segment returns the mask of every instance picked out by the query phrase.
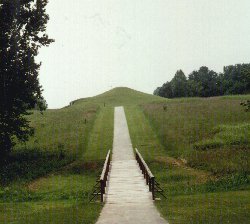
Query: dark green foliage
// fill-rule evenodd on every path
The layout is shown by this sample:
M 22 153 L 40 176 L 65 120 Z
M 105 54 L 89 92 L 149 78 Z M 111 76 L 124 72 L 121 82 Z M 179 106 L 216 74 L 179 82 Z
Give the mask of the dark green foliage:
M 217 81 L 218 77 L 217 73 L 213 71 L 208 69 L 207 67 L 203 66 L 197 71 L 192 72 L 189 76 L 189 79 L 191 82 L 192 80 L 195 85 L 195 89 L 190 88 L 190 93 L 188 93 L 192 96 L 195 96 L 206 97 L 219 95 L 218 92 L 219 92 L 219 88 L 217 84 Z
M 179 97 L 186 96 L 187 94 L 187 79 L 185 75 L 182 70 L 178 70 L 175 75 L 171 82 L 172 94 L 175 97 Z
M 38 51 L 41 46 L 48 46 L 53 40 L 49 39 L 45 32 L 47 22 L 49 17 L 45 12 L 45 8 L 49 0 L 11 0 L 0 0 L 0 74 L 0 153 L 1 163 L 5 160 L 16 139 L 22 141 L 26 141 L 33 132 L 32 128 L 30 128 L 29 123 L 25 117 L 28 113 L 27 111 L 37 106 L 42 110 L 45 106 L 40 102 L 44 102 L 42 95 L 42 89 L 38 79 L 39 69 L 41 64 L 35 62 L 35 58 L 38 54 Z
M 167 82 L 160 87 L 159 87 L 154 91 L 154 95 L 157 95 L 168 98 L 179 97 L 207 97 L 223 95 L 238 94 L 246 94 L 250 92 L 250 64 L 238 64 L 224 67 L 223 73 L 218 74 L 212 70 L 209 70 L 207 67 L 203 66 L 197 71 L 193 71 L 187 78 L 181 70 L 177 71 L 173 79 L 169 82 Z
M 158 95 L 164 97 L 168 98 L 172 98 L 173 96 L 173 91 L 172 87 L 173 89 L 171 82 L 167 82 L 161 87 L 157 87 L 159 88 L 158 91 Z
M 242 94 L 249 93 L 250 89 L 250 64 L 238 64 L 234 66 L 232 65 L 224 67 L 224 71 L 220 76 L 221 83 L 222 87 L 222 90 L 224 94 Z
M 43 111 L 47 109 L 48 107 L 48 105 L 45 99 L 38 99 L 35 105 L 34 109 L 37 110 Z
M 246 112 L 249 112 L 250 110 L 250 100 L 245 101 L 247 102 L 241 102 L 241 104 L 245 109 Z

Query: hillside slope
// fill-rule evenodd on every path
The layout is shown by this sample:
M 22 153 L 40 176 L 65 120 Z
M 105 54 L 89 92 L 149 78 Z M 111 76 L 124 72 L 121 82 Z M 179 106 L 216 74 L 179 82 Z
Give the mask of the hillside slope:
M 41 114 L 36 111 L 29 117 L 31 124 L 35 129 L 35 135 L 25 144 L 17 144 L 11 156 L 9 164 L 5 167 L 1 167 L 0 206 L 0 222 L 38 223 L 65 223 L 74 222 L 74 220 L 83 221 L 87 223 L 93 223 L 97 218 L 99 214 L 101 206 L 88 203 L 89 195 L 97 177 L 101 169 L 108 149 L 112 148 L 113 132 L 113 106 L 124 104 L 134 104 L 162 99 L 127 88 L 116 88 L 112 90 L 97 96 L 74 101 L 70 106 L 55 110 L 48 110 Z
M 149 94 L 138 91 L 125 87 L 117 87 L 99 95 L 92 97 L 80 99 L 73 101 L 73 105 L 77 105 L 88 102 L 95 103 L 102 105 L 105 103 L 108 106 L 115 106 L 124 105 L 122 106 L 131 105 L 135 105 L 150 102 L 163 102 L 167 100 L 161 97 Z
M 37 112 L 30 116 L 31 124 L 36 130 L 35 135 L 25 144 L 18 144 L 15 148 L 8 166 L 1 169 L 0 206 L 0 222 L 37 223 L 64 223 L 75 222 L 94 223 L 98 216 L 101 209 L 100 204 L 88 203 L 89 195 L 103 164 L 104 159 L 108 149 L 112 148 L 113 132 L 113 107 L 124 105 L 133 146 L 140 150 L 164 190 L 168 198 L 155 202 L 162 213 L 172 223 L 219 223 L 223 222 L 236 223 L 246 223 L 249 218 L 249 132 L 250 114 L 245 112 L 240 105 L 241 100 L 249 99 L 250 95 L 224 97 L 167 99 L 140 92 L 124 87 L 120 87 L 96 96 L 73 101 L 70 106 L 57 110 L 47 110 L 43 115 Z

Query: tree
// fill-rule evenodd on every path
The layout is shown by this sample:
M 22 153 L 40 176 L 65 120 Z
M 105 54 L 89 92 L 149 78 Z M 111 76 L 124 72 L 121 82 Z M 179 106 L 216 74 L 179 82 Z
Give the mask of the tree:
M 197 82 L 193 80 L 189 79 L 188 78 L 187 85 L 187 94 L 189 97 L 193 97 L 200 96 L 202 91 L 202 86 L 200 82 Z
M 173 96 L 172 88 L 171 83 L 172 82 L 168 82 L 164 83 L 161 87 L 157 87 L 157 90 L 156 88 L 153 94 L 156 95 L 167 98 L 172 98 Z
M 168 98 L 173 98 L 173 91 L 172 87 L 171 82 L 165 82 L 167 83 L 163 84 L 162 89 L 160 92 L 161 93 L 163 97 Z
M 189 81 L 193 81 L 197 84 L 195 89 L 198 90 L 195 94 L 197 94 L 197 96 L 206 97 L 215 96 L 219 94 L 219 91 L 217 83 L 218 81 L 218 74 L 212 70 L 209 70 L 206 66 L 202 66 L 198 71 L 193 71 L 189 76 Z
M 45 99 L 38 99 L 36 103 L 34 108 L 35 110 L 39 110 L 42 111 L 47 109 L 48 107 L 48 105 Z
M 161 87 L 158 87 L 154 90 L 153 95 L 155 95 L 159 96 L 159 94 Z
M 187 95 L 187 79 L 185 75 L 182 70 L 178 70 L 175 75 L 173 79 L 171 81 L 172 89 L 174 98 L 175 97 L 186 97 Z
M 1 164 L 6 159 L 13 146 L 17 140 L 24 141 L 28 140 L 28 137 L 33 133 L 33 129 L 29 125 L 29 123 L 25 116 L 29 114 L 28 111 L 38 105 L 40 109 L 43 109 L 41 102 L 45 102 L 42 96 L 42 88 L 39 82 L 38 76 L 41 63 L 36 63 L 35 58 L 38 54 L 39 47 L 48 46 L 52 41 L 45 32 L 47 23 L 49 18 L 45 10 L 48 0 L 0 0 L 0 74 L 0 152 Z
M 171 81 L 164 84 L 156 89 L 154 94 L 164 97 L 170 98 L 175 97 L 183 97 L 187 96 L 192 97 L 198 96 L 199 97 L 208 97 L 221 95 L 234 94 L 250 94 L 250 64 L 238 64 L 234 65 L 225 66 L 223 73 L 218 74 L 212 70 L 210 70 L 205 66 L 200 67 L 199 71 L 194 71 L 190 73 L 187 80 L 183 72 L 180 70 L 177 71 L 174 77 Z
M 236 65 L 232 65 L 226 66 L 225 65 L 223 74 L 221 74 L 222 83 L 223 91 L 224 89 L 224 94 L 245 94 L 250 92 L 250 64 L 238 64 Z

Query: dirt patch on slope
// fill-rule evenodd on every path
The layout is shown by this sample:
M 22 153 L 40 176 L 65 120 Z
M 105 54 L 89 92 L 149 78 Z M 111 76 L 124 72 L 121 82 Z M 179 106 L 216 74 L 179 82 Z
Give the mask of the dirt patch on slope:
M 171 157 L 167 157 L 158 156 L 160 157 L 156 157 L 156 161 L 166 163 L 171 166 L 178 167 L 186 170 L 190 172 L 190 174 L 197 177 L 197 181 L 200 183 L 205 183 L 210 180 L 214 180 L 217 178 L 211 173 L 207 171 L 200 170 L 192 168 L 188 166 L 187 165 L 187 161 L 184 159 L 178 159 Z

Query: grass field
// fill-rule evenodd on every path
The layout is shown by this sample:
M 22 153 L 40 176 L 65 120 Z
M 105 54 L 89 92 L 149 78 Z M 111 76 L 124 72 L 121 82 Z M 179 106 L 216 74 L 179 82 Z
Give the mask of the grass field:
M 139 149 L 143 155 L 157 179 L 165 191 L 166 199 L 162 197 L 160 201 L 156 201 L 156 205 L 164 216 L 172 223 L 248 223 L 250 206 L 249 193 L 249 134 L 250 114 L 244 112 L 240 105 L 240 101 L 250 96 L 236 96 L 234 97 L 219 97 L 204 99 L 194 98 L 166 100 L 165 102 L 157 102 L 142 104 L 138 106 L 126 107 L 126 113 L 133 145 Z M 220 138 L 221 144 L 213 144 Z
M 1 170 L 1 175 L 2 185 L 0 189 L 0 223 L 94 223 L 100 213 L 101 205 L 99 204 L 89 203 L 90 194 L 95 181 L 101 170 L 107 149 L 112 147 L 113 127 L 113 121 L 112 108 L 107 108 L 103 109 L 98 103 L 86 102 L 58 110 L 47 110 L 42 116 L 39 112 L 35 112 L 30 118 L 31 124 L 36 130 L 35 136 L 30 139 L 25 145 L 18 144 L 13 153 L 9 166 Z M 106 124 L 102 123 L 102 119 L 106 119 Z M 96 133 L 103 133 L 102 135 Z
M 48 110 L 42 115 L 36 111 L 30 118 L 32 126 L 36 129 L 35 135 L 24 145 L 18 144 L 12 154 L 9 165 L 1 169 L 0 206 L 0 223 L 94 223 L 98 217 L 102 207 L 100 203 L 88 203 L 91 190 L 102 167 L 107 151 L 112 148 L 113 130 L 113 107 L 124 105 L 133 146 L 139 149 L 158 181 L 165 190 L 167 199 L 162 198 L 155 204 L 170 223 L 246 223 L 250 219 L 249 212 L 250 208 L 249 181 L 249 156 L 250 114 L 245 112 L 240 105 L 241 100 L 250 99 L 250 95 L 207 98 L 185 98 L 169 100 L 135 91 L 127 88 L 117 88 L 97 96 L 74 101 L 73 105 L 59 110 Z
M 170 100 L 165 103 L 143 105 L 142 108 L 158 136 L 168 155 L 178 158 L 183 158 L 191 166 L 196 168 L 208 170 L 214 174 L 219 175 L 238 173 L 249 173 L 249 168 L 248 164 L 249 159 L 250 135 L 250 114 L 245 112 L 239 103 L 247 96 L 237 97 L 217 97 L 205 99 L 183 99 Z M 168 106 L 166 110 L 162 109 L 164 105 Z

